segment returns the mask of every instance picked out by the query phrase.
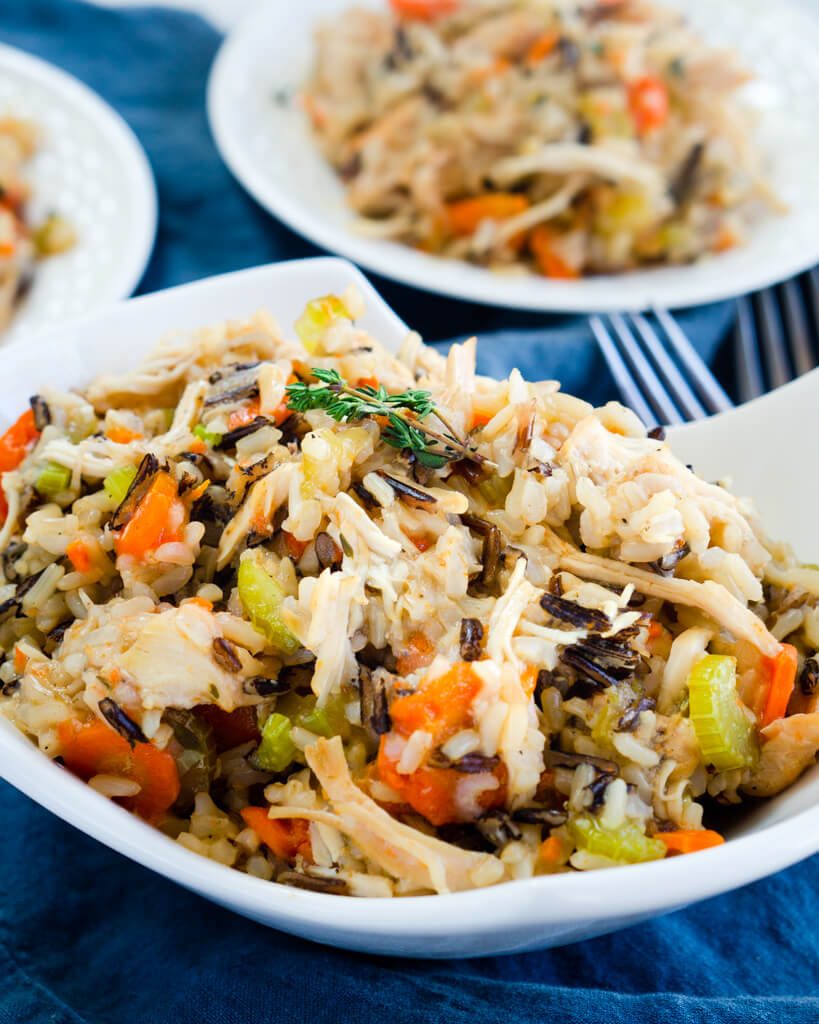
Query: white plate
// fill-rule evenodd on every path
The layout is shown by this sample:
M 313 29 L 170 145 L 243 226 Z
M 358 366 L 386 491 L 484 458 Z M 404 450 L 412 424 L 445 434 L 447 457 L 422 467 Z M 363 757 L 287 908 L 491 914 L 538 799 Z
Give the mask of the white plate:
M 276 885 L 229 869 L 192 853 L 113 804 L 48 760 L 5 720 L 0 720 L 0 776 L 60 817 L 119 852 L 202 895 L 262 923 L 329 944 L 381 954 L 433 957 L 488 955 L 557 945 L 619 928 L 743 885 L 819 851 L 819 768 L 743 824 L 743 833 L 720 847 L 691 856 L 609 870 L 541 877 L 453 895 L 384 900 L 329 896 Z M 262 306 L 271 309 L 287 332 L 309 298 L 357 284 L 368 306 L 362 325 L 395 351 L 407 329 L 352 266 L 337 259 L 321 259 L 271 265 L 203 281 L 126 302 L 71 325 L 46 332 L 26 346 L 11 346 L 0 352 L 0 428 L 16 416 L 25 397 L 45 385 L 83 385 L 95 374 L 130 369 L 167 329 L 193 327 L 250 314 Z M 810 413 L 808 376 L 749 406 L 766 422 L 784 420 L 783 407 Z M 772 474 L 756 478 L 756 489 L 780 494 L 779 508 L 769 500 L 770 528 L 774 531 L 787 521 L 788 494 L 770 451 L 745 451 L 745 462 L 768 465 Z M 694 454 L 703 473 L 716 478 L 724 475 L 723 452 L 705 442 L 701 426 L 681 430 L 682 452 Z M 725 415 L 743 437 L 742 409 Z M 773 438 L 770 446 L 781 453 L 781 439 Z M 754 928 L 751 920 L 737 922 L 737 927 Z M 54 871 L 59 871 L 59 851 L 55 851 Z
M 312 33 L 317 22 L 351 6 L 353 0 L 300 0 L 299 4 L 266 3 L 240 23 L 224 43 L 213 68 L 207 93 L 211 127 L 223 157 L 238 180 L 265 208 L 312 241 L 382 275 L 435 292 L 489 304 L 526 309 L 578 311 L 643 308 L 653 304 L 675 309 L 744 293 L 789 276 L 819 261 L 819 191 L 815 186 L 819 152 L 816 97 L 819 93 L 819 21 L 779 0 L 674 0 L 702 30 L 710 41 L 737 47 L 760 78 L 748 90 L 748 99 L 761 113 L 760 136 L 773 161 L 773 183 L 792 212 L 759 225 L 748 245 L 693 266 L 646 270 L 569 282 L 547 280 L 531 275 L 503 275 L 452 260 L 443 260 L 395 243 L 365 239 L 354 233 L 341 184 L 319 154 L 300 110 L 275 104 L 275 92 L 300 89 L 311 63 Z M 363 0 L 366 6 L 382 7 L 385 0 Z
M 33 120 L 41 131 L 42 141 L 25 174 L 32 184 L 31 217 L 35 223 L 53 209 L 69 219 L 79 238 L 73 249 L 37 264 L 35 282 L 0 341 L 5 342 L 30 334 L 33 329 L 60 323 L 131 294 L 141 277 L 151 253 L 157 224 L 156 190 L 148 161 L 132 130 L 100 97 L 67 73 L 20 50 L 0 44 L 0 112 Z

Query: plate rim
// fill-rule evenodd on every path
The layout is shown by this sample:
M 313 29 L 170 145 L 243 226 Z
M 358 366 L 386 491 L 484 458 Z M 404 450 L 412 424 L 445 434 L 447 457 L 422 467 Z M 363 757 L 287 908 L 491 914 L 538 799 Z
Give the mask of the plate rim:
M 272 884 L 218 864 L 183 848 L 57 767 L 4 718 L 0 722 L 0 776 L 66 822 L 140 864 L 216 902 L 269 925 L 346 948 L 415 956 L 481 955 L 536 947 L 537 943 L 504 946 L 502 935 L 525 927 L 544 930 L 573 922 L 598 921 L 597 932 L 623 927 L 627 920 L 659 914 L 743 886 L 791 865 L 819 851 L 819 804 L 697 855 L 619 868 L 614 876 L 607 870 L 524 879 L 464 892 L 407 899 L 338 898 Z M 332 256 L 275 263 L 224 274 L 130 299 L 99 309 L 76 322 L 43 330 L 28 344 L 27 362 L 48 354 L 53 335 L 82 334 L 82 328 L 93 323 L 102 331 L 130 312 L 154 311 L 183 297 L 193 299 L 212 289 L 228 293 L 235 282 L 258 282 L 265 285 L 275 277 L 306 277 L 312 288 L 320 288 L 323 270 L 358 286 L 396 339 L 405 326 L 359 270 L 347 261 Z M 23 356 L 11 347 L 0 351 L 0 373 Z M 420 940 L 449 943 L 444 950 L 420 951 Z M 483 946 L 452 954 L 453 945 L 482 939 Z
M 106 291 L 86 310 L 69 319 L 80 319 L 106 305 L 131 296 L 144 276 L 152 256 L 158 231 L 159 211 L 158 191 L 151 162 L 135 131 L 121 114 L 95 90 L 79 78 L 56 64 L 25 49 L 0 41 L 0 74 L 6 65 L 53 92 L 58 91 L 69 104 L 83 111 L 98 126 L 101 133 L 114 138 L 122 151 L 129 151 L 128 172 L 134 188 L 129 189 L 131 202 L 136 200 L 141 208 L 135 221 L 134 242 Z M 16 345 L 22 340 L 27 342 L 33 334 L 59 326 L 57 321 L 32 326 L 3 342 Z
M 330 253 L 345 258 L 382 277 L 428 292 L 492 307 L 547 313 L 591 313 L 614 309 L 637 312 L 657 306 L 678 309 L 732 299 L 788 279 L 819 263 L 819 232 L 810 250 L 805 246 L 800 255 L 781 259 L 775 269 L 756 264 L 743 273 L 741 285 L 723 283 L 718 256 L 675 269 L 679 275 L 671 284 L 627 281 L 635 273 L 647 278 L 651 270 L 627 271 L 620 275 L 602 275 L 573 282 L 542 281 L 543 298 L 513 292 L 517 279 L 531 284 L 531 275 L 504 280 L 503 274 L 418 252 L 400 243 L 359 238 L 352 231 L 324 221 L 267 179 L 246 146 L 234 145 L 228 101 L 234 64 L 240 62 L 248 39 L 258 37 L 272 15 L 273 5 L 260 4 L 243 16 L 222 41 L 209 73 L 206 94 L 207 117 L 217 149 L 234 178 L 265 210 L 301 236 Z M 806 26 L 819 43 L 819 20 L 788 0 L 780 0 L 776 10 Z M 690 267 L 713 267 L 692 295 L 685 281 L 685 271 Z M 617 303 L 602 303 L 585 285 L 605 282 L 611 292 L 620 292 Z M 469 272 L 453 283 L 446 275 L 434 271 L 450 263 Z M 397 262 L 390 255 L 397 250 L 401 251 Z

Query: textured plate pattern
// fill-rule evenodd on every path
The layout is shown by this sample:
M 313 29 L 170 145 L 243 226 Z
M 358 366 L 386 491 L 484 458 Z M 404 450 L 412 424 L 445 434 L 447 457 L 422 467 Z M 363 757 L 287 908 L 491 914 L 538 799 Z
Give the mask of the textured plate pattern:
M 276 102 L 276 94 L 292 94 L 305 79 L 310 65 L 312 32 L 316 22 L 350 6 L 351 0 L 301 0 L 298 6 L 270 3 L 241 23 L 225 43 L 213 70 L 209 90 L 209 115 L 220 150 L 235 175 L 266 208 L 313 241 L 388 276 L 434 291 L 505 306 L 535 309 L 585 310 L 690 305 L 745 292 L 791 275 L 819 260 L 819 192 L 815 187 L 815 169 L 819 161 L 819 135 L 816 131 L 816 98 L 819 93 L 819 20 L 780 0 L 677 0 L 673 5 L 684 11 L 712 43 L 736 47 L 759 77 L 747 89 L 747 102 L 759 112 L 759 138 L 770 155 L 772 184 L 791 212 L 762 223 L 747 246 L 689 267 L 656 269 L 576 282 L 547 281 L 535 277 L 502 275 L 456 262 L 439 260 L 396 244 L 362 239 L 353 233 L 340 184 L 318 154 L 297 104 Z M 367 6 L 383 6 L 379 0 L 365 0 Z
M 150 166 L 134 135 L 117 114 L 87 88 L 63 72 L 20 51 L 0 45 L 0 112 L 33 120 L 41 132 L 41 144 L 26 173 L 32 185 L 31 216 L 35 223 L 52 209 L 67 217 L 77 231 L 78 244 L 69 251 L 39 264 L 33 287 L 2 338 L 3 343 L 17 339 L 38 328 L 59 323 L 130 294 L 137 284 L 150 254 L 156 227 L 156 197 Z

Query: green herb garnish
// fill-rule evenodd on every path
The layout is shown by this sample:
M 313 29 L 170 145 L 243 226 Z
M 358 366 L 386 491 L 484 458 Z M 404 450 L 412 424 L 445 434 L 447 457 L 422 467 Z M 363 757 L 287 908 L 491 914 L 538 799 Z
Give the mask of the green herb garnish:
M 397 394 L 389 394 L 382 385 L 376 388 L 368 385 L 352 387 L 333 369 L 312 368 L 311 372 L 318 384 L 296 383 L 287 386 L 288 408 L 298 413 L 320 408 L 338 422 L 349 422 L 371 417 L 384 417 L 388 422 L 382 429 L 382 440 L 393 448 L 411 452 L 422 466 L 437 468 L 451 460 L 465 458 L 481 463 L 488 462 L 477 451 L 457 434 L 437 408 L 430 392 L 418 389 L 409 389 Z M 443 432 L 435 431 L 423 422 L 428 416 L 435 416 L 444 428 Z

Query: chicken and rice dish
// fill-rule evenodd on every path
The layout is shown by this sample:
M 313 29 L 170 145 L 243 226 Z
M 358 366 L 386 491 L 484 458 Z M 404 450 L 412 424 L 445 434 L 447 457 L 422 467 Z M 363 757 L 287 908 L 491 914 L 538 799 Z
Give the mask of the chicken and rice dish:
M 293 331 L 282 331 L 268 314 L 167 338 L 134 371 L 100 377 L 80 391 L 43 390 L 0 439 L 3 526 L 0 532 L 0 706 L 46 756 L 192 851 L 263 879 L 331 893 L 382 897 L 463 890 L 538 875 L 630 864 L 702 850 L 724 841 L 712 824 L 715 807 L 778 794 L 814 762 L 819 744 L 819 573 L 765 536 L 751 506 L 721 485 L 701 480 L 628 410 L 614 403 L 596 409 L 550 382 L 527 383 L 516 370 L 501 382 L 476 375 L 474 338 L 442 357 L 410 332 L 395 356 L 361 328 L 362 302 L 353 292 L 311 300 Z
M 584 4 L 562 0 L 394 0 L 381 8 L 352 7 L 322 24 L 317 32 L 313 70 L 301 96 L 317 145 L 342 181 L 359 230 L 370 237 L 395 240 L 427 252 L 509 272 L 531 272 L 562 280 L 655 265 L 684 264 L 740 246 L 759 220 L 782 209 L 767 181 L 765 156 L 756 143 L 754 117 L 737 95 L 750 76 L 733 54 L 706 44 L 678 12 L 641 0 L 601 0 Z

